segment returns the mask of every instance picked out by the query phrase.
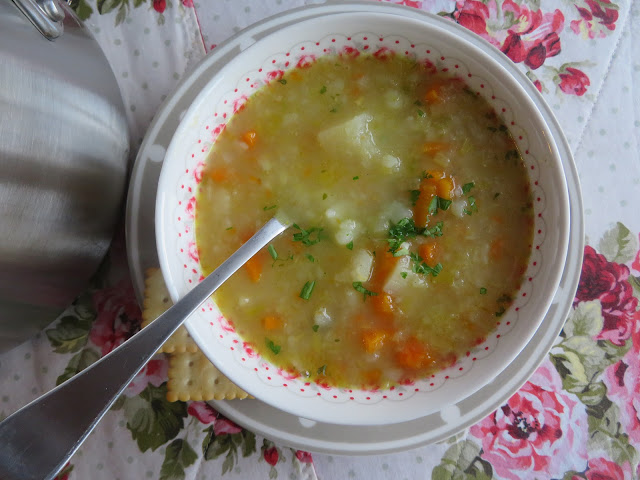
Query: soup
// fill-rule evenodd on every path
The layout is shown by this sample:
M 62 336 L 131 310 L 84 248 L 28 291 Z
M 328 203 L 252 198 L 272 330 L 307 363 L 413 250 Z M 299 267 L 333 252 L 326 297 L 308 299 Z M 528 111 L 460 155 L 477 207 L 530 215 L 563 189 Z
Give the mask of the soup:
M 526 268 L 532 238 L 533 212 L 527 172 L 509 131 L 487 102 L 467 88 L 462 80 L 400 56 L 379 59 L 366 54 L 355 58 L 325 57 L 304 68 L 292 69 L 256 92 L 230 120 L 210 151 L 197 195 L 196 237 L 203 273 L 208 274 L 279 211 L 296 223 L 253 258 L 215 293 L 214 300 L 238 333 L 269 361 L 285 370 L 319 383 L 342 387 L 386 388 L 424 377 L 453 364 L 457 358 L 485 340 L 510 305 Z

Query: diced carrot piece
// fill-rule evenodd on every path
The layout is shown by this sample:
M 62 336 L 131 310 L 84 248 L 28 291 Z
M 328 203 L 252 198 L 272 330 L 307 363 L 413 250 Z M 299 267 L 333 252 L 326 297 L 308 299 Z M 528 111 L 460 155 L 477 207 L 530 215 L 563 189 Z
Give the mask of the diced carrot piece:
M 274 315 L 268 315 L 262 318 L 263 327 L 267 330 L 274 330 L 282 328 L 284 324 L 283 320 L 279 317 Z
M 255 130 L 249 130 L 242 135 L 242 139 L 245 144 L 250 147 L 250 148 L 254 146 L 257 140 L 257 134 Z
M 415 370 L 427 367 L 436 362 L 431 353 L 426 345 L 415 337 L 411 337 L 401 345 L 395 356 L 396 363 L 401 367 L 409 369 Z
M 378 250 L 376 252 L 373 271 L 370 281 L 371 290 L 377 293 L 380 293 L 389 276 L 394 269 L 400 257 L 394 257 L 393 254 L 385 250 Z
M 228 169 L 224 167 L 213 167 L 209 172 L 209 176 L 214 182 L 219 183 L 227 182 L 230 178 L 230 173 Z
M 437 260 L 439 252 L 439 245 L 435 242 L 431 241 L 421 245 L 419 248 L 419 253 L 420 255 L 428 266 L 433 267 L 439 262 Z
M 428 178 L 423 180 L 420 186 L 420 194 L 413 209 L 414 215 L 414 221 L 416 225 L 421 228 L 425 228 L 427 226 L 430 214 L 429 213 L 429 207 L 433 199 L 437 193 L 437 188 L 435 184 L 428 180 L 433 180 Z
M 372 306 L 376 312 L 386 317 L 394 315 L 395 309 L 392 296 L 385 292 L 380 292 L 379 295 L 371 297 L 370 301 Z
M 384 344 L 384 341 L 387 335 L 385 331 L 381 330 L 367 330 L 362 333 L 362 341 L 364 349 L 368 353 L 374 353 L 382 348 Z
M 434 155 L 438 153 L 448 149 L 450 147 L 449 143 L 445 142 L 435 141 L 431 141 L 423 144 L 423 150 L 422 148 L 423 153 L 430 155 Z
M 450 178 L 443 178 L 436 181 L 436 187 L 438 196 L 444 199 L 450 200 L 452 198 L 454 187 L 454 181 Z
M 430 88 L 426 93 L 424 98 L 427 103 L 431 105 L 431 104 L 435 104 L 440 102 L 441 101 L 441 97 L 440 95 L 437 87 L 433 88 Z
M 504 243 L 501 238 L 497 238 L 491 242 L 489 253 L 489 257 L 494 260 L 497 260 L 502 257 L 503 252 L 504 248 Z
M 245 263 L 243 267 L 249 276 L 250 280 L 255 283 L 259 282 L 261 278 L 262 272 L 262 260 L 259 253 L 253 257 Z

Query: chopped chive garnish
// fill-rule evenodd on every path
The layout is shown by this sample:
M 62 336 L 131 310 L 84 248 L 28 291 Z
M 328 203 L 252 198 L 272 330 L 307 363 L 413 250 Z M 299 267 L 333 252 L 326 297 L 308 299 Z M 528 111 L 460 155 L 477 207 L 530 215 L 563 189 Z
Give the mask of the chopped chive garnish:
M 277 260 L 278 259 L 278 255 L 273 245 L 271 243 L 268 247 L 268 251 L 273 260 Z
M 280 345 L 276 345 L 273 341 L 267 338 L 265 338 L 267 347 L 275 354 L 279 354 L 281 350 L 281 346 Z
M 287 83 L 287 80 L 285 79 L 281 79 L 277 81 L 280 81 L 278 82 L 284 85 L 288 84 Z
M 483 287 L 481 288 L 480 289 L 480 293 L 481 295 L 485 295 L 487 293 L 487 289 Z
M 367 296 L 376 296 L 379 294 L 366 289 L 362 284 L 362 282 L 353 282 L 352 285 L 354 289 L 360 293 L 364 294 L 362 295 L 365 301 Z
M 314 324 L 312 327 L 313 331 L 316 332 L 318 331 L 319 327 L 319 325 L 318 324 Z
M 309 254 L 307 254 L 305 255 L 307 259 L 313 263 L 314 261 L 315 263 L 315 258 L 311 255 Z
M 474 182 L 471 182 L 464 184 L 462 187 L 463 194 L 467 194 L 475 185 Z
M 346 246 L 347 249 L 352 250 L 353 250 L 353 241 L 350 241 Z
M 322 94 L 326 93 L 327 89 L 327 87 L 323 85 L 322 88 L 321 88 L 319 93 Z
M 318 367 L 317 373 L 320 375 L 326 375 L 326 365 L 324 365 L 319 368 Z
M 270 205 L 272 206 L 267 206 L 263 207 L 263 210 L 266 211 L 271 210 L 277 208 L 277 205 Z
M 301 291 L 299 297 L 305 300 L 309 300 L 310 297 L 313 291 L 315 285 L 315 281 L 310 281 L 312 282 L 307 281 L 309 282 L 306 282 Z

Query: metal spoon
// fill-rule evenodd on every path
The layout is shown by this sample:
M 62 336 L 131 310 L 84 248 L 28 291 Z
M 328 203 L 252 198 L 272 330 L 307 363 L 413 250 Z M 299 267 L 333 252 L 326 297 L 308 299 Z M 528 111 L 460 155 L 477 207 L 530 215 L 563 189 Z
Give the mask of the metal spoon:
M 286 229 L 290 223 L 273 218 L 215 270 L 167 311 L 148 326 L 88 368 L 16 412 L 0 423 L 0 480 L 50 480 L 58 473 L 126 387 L 169 336 L 236 271 L 257 252 Z

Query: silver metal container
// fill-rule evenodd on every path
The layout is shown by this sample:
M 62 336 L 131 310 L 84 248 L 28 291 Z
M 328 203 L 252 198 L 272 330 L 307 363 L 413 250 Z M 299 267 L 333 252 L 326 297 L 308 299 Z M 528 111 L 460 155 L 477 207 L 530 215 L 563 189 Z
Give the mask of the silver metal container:
M 121 97 L 114 75 L 100 47 L 69 8 L 52 0 L 0 0 L 0 353 L 16 346 L 53 321 L 87 285 L 88 281 L 107 251 L 124 199 L 129 143 L 127 124 Z

